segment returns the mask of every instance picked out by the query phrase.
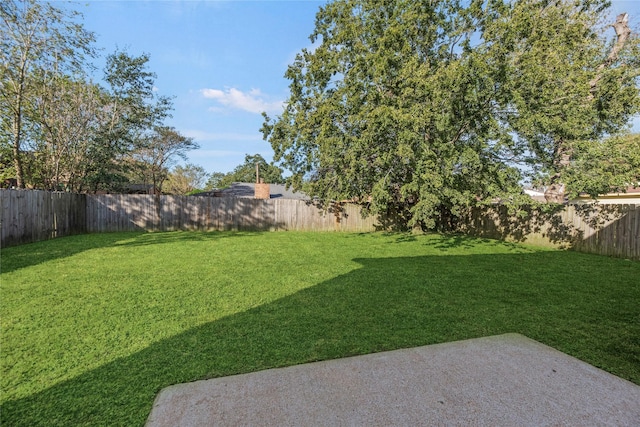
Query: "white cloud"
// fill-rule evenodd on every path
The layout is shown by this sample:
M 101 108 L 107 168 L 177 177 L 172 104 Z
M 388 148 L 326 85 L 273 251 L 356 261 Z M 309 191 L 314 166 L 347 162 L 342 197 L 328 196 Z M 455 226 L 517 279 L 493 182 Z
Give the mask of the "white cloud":
M 223 106 L 258 114 L 264 111 L 273 113 L 277 113 L 282 111 L 284 105 L 283 101 L 272 101 L 258 89 L 253 89 L 247 93 L 235 88 L 228 88 L 224 90 L 214 89 L 202 89 L 201 92 L 205 98 L 212 99 L 216 101 Z M 212 111 L 219 111 L 213 106 Z

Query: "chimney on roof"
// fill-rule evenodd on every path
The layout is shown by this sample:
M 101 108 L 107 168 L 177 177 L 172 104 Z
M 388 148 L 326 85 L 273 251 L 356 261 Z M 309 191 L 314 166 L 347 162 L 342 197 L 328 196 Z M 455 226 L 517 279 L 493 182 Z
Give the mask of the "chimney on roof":
M 259 199 L 270 199 L 270 186 L 268 183 L 264 183 L 264 179 L 260 178 L 259 171 L 260 167 L 259 163 L 256 163 L 256 181 L 255 185 L 254 198 Z

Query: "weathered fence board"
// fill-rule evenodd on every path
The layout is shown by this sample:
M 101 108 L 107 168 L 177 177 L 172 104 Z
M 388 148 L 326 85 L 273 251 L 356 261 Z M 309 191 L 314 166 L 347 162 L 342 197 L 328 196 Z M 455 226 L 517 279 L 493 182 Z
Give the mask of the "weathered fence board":
M 0 190 L 1 232 L 1 246 L 4 247 L 86 232 L 86 200 L 85 195 L 67 193 L 25 190 Z

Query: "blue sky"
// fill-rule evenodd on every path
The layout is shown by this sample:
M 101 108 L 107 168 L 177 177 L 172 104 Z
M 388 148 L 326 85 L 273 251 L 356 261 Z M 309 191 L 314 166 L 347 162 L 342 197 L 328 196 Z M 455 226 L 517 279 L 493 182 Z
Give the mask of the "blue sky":
M 75 4 L 75 8 L 83 13 L 85 28 L 95 33 L 103 57 L 119 48 L 135 55 L 150 54 L 149 69 L 157 74 L 156 85 L 158 94 L 174 97 L 173 117 L 167 121 L 184 135 L 191 137 L 200 145 L 200 149 L 189 152 L 189 162 L 203 166 L 207 172 L 227 172 L 243 162 L 245 154 L 260 154 L 270 161 L 273 153 L 270 144 L 264 141 L 259 130 L 263 122 L 261 112 L 266 111 L 273 117 L 281 112 L 283 101 L 288 97 L 288 81 L 283 77 L 287 67 L 302 48 L 312 46 L 309 37 L 314 28 L 315 14 L 324 1 L 307 0 L 303 1 L 97 1 Z M 102 70 L 103 58 L 95 63 Z
M 184 135 L 191 137 L 200 145 L 200 149 L 190 152 L 188 162 L 203 166 L 207 172 L 227 172 L 243 162 L 245 154 L 260 154 L 268 160 L 272 159 L 272 150 L 259 131 L 263 121 L 261 111 L 267 111 L 272 117 L 282 111 L 282 104 L 288 95 L 288 81 L 283 77 L 287 67 L 301 49 L 311 47 L 309 36 L 314 29 L 315 15 L 325 0 L 255 1 L 104 0 L 92 0 L 74 4 L 74 8 L 83 13 L 85 28 L 95 33 L 103 57 L 119 48 L 135 55 L 150 54 L 149 69 L 157 74 L 156 85 L 158 94 L 174 97 L 173 117 L 167 122 Z M 619 0 L 613 2 L 613 13 L 629 12 L 633 23 L 638 28 L 640 9 L 640 0 Z M 640 132 L 640 120 L 636 120 L 634 128 Z M 102 69 L 100 60 L 95 64 Z

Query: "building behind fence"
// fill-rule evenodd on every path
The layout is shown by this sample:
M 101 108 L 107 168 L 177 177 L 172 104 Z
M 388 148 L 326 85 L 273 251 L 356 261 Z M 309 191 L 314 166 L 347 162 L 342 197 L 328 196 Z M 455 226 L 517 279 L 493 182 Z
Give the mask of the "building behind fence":
M 23 190 L 0 190 L 1 243 L 4 247 L 75 234 L 104 232 L 193 230 L 198 231 L 278 231 L 283 230 L 367 232 L 382 228 L 375 217 L 362 218 L 360 206 L 348 204 L 326 211 L 309 201 L 285 199 L 216 198 L 210 197 L 136 195 L 92 195 Z M 503 207 L 471 211 L 461 222 L 457 231 L 471 235 L 536 244 L 569 247 L 580 251 L 640 260 L 640 205 L 583 205 L 527 210 L 524 215 L 513 215 Z

